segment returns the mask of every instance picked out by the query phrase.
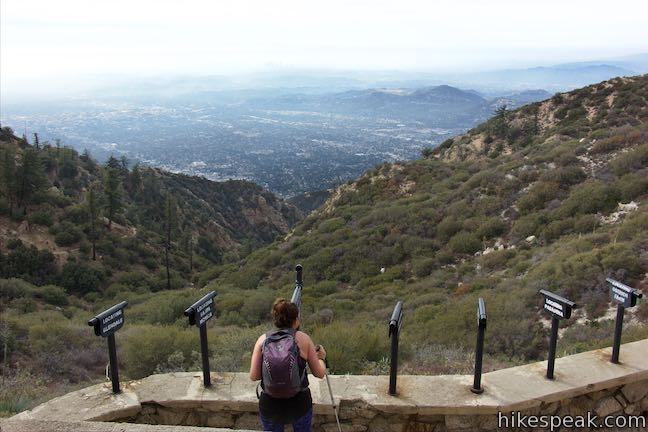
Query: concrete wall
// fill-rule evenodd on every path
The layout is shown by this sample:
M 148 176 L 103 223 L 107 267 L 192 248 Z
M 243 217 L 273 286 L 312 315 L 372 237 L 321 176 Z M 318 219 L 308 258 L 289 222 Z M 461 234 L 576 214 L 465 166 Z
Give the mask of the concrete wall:
M 397 397 L 387 395 L 388 376 L 331 376 L 331 382 L 344 432 L 390 432 L 489 431 L 498 429 L 498 412 L 510 419 L 512 413 L 523 415 L 588 415 L 605 416 L 646 415 L 648 411 L 648 339 L 621 346 L 621 364 L 609 363 L 611 348 L 597 350 L 557 359 L 555 380 L 545 379 L 546 361 L 487 373 L 482 378 L 484 393 L 477 395 L 470 392 L 473 376 L 399 376 Z M 255 384 L 249 381 L 247 374 L 234 373 L 212 374 L 213 387 L 202 388 L 202 375 L 198 373 L 173 373 L 153 376 L 122 384 L 123 392 L 117 396 L 111 393 L 109 383 L 97 385 L 60 397 L 12 418 L 11 420 L 93 421 L 115 421 L 156 424 L 217 427 L 259 430 Z M 337 429 L 326 382 L 311 377 L 310 384 L 314 402 L 314 430 L 331 432 Z

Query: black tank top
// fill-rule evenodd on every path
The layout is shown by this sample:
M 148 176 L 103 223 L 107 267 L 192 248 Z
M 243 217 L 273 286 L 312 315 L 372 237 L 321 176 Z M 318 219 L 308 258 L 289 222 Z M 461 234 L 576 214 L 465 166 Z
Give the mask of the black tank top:
M 312 406 L 312 399 L 306 371 L 307 361 L 300 356 L 298 358 L 298 365 L 300 376 L 303 376 L 302 383 L 302 390 L 291 398 L 285 399 L 274 398 L 262 391 L 259 399 L 259 409 L 262 416 L 269 419 L 274 423 L 287 424 L 291 423 L 305 415 Z

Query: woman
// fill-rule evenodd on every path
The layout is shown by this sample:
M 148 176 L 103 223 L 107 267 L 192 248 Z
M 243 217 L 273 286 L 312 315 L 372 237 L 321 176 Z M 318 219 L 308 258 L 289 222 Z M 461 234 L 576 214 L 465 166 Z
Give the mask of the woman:
M 326 352 L 321 345 L 316 348 L 311 339 L 306 333 L 296 330 L 300 327 L 299 311 L 297 306 L 282 297 L 273 302 L 272 317 L 276 330 L 260 336 L 255 345 L 252 355 L 250 370 L 250 378 L 255 381 L 261 380 L 262 393 L 259 397 L 259 407 L 261 422 L 265 431 L 283 432 L 285 424 L 292 424 L 294 432 L 310 431 L 312 420 L 312 401 L 306 373 L 307 363 L 312 374 L 319 378 L 324 378 L 326 371 L 325 362 Z M 296 378 L 298 388 L 291 387 L 291 382 L 277 382 L 280 375 Z M 296 358 L 296 365 L 287 352 L 291 350 Z M 283 370 L 277 371 L 278 367 L 295 369 L 290 371 Z M 277 360 L 282 356 L 287 356 L 288 361 Z

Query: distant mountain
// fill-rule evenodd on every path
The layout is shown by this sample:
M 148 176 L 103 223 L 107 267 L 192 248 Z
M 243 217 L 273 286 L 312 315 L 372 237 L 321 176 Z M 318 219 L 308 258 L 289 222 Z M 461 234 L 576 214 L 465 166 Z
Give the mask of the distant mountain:
M 482 104 L 485 100 L 483 97 L 470 91 L 466 91 L 447 85 L 440 85 L 416 90 L 408 96 L 413 102 L 445 105 L 470 104 Z
M 493 108 L 505 105 L 510 108 L 517 107 L 530 103 L 544 100 L 549 98 L 553 95 L 545 90 L 527 90 L 523 91 L 510 93 L 497 97 L 489 102 Z
M 386 118 L 405 123 L 415 122 L 428 127 L 453 129 L 470 127 L 476 123 L 487 119 L 493 112 L 494 100 L 489 100 L 472 90 L 467 91 L 447 85 L 441 85 L 414 89 L 396 88 L 384 88 L 357 90 L 320 95 L 306 94 L 293 94 L 272 98 L 249 99 L 245 102 L 245 106 L 273 110 L 287 110 L 316 112 L 337 115 L 360 116 L 371 118 Z M 541 90 L 511 93 L 506 100 L 508 106 L 516 107 L 522 104 L 547 98 L 550 94 Z
M 524 89 L 541 88 L 554 91 L 576 88 L 593 83 L 620 76 L 629 76 L 636 75 L 635 71 L 612 65 L 604 64 L 588 64 L 584 65 L 560 65 L 548 67 L 539 67 L 523 69 L 508 69 L 460 76 L 460 80 L 475 83 L 479 82 L 482 87 L 492 87 L 502 89 Z

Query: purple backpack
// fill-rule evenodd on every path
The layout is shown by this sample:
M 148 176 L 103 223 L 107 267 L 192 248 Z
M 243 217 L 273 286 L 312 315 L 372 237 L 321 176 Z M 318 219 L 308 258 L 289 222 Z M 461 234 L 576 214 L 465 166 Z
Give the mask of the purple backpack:
M 262 346 L 262 388 L 269 395 L 275 398 L 290 398 L 303 390 L 302 385 L 302 381 L 305 376 L 306 371 L 305 367 L 302 376 L 299 372 L 299 349 L 296 343 L 295 336 L 296 332 L 295 328 L 268 332 Z

